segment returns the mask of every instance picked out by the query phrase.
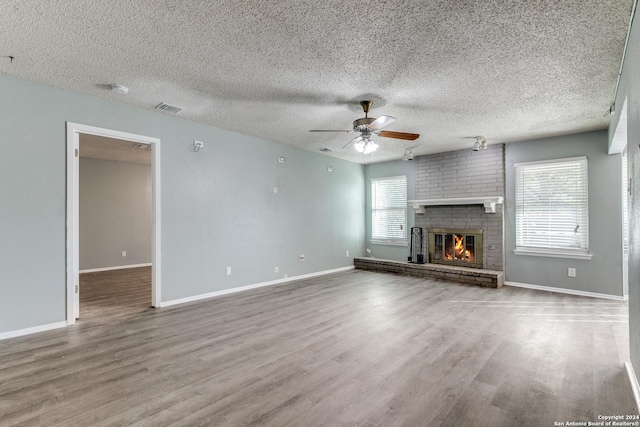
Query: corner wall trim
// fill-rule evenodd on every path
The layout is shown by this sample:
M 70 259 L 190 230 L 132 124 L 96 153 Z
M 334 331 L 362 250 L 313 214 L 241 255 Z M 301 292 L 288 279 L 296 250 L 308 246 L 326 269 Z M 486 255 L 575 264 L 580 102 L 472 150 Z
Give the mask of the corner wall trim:
M 633 393 L 636 405 L 636 409 L 640 408 L 640 386 L 634 370 L 633 365 L 628 360 L 625 364 L 627 371 L 630 383 Z
M 144 267 L 148 267 L 152 266 L 152 263 L 141 263 L 143 264 L 139 264 L 125 265 L 108 267 L 100 268 L 87 269 L 83 270 L 79 270 L 79 274 L 86 273 L 99 272 L 106 271 L 126 269 Z
M 504 281 L 504 285 L 523 288 L 539 290 L 543 291 L 560 293 L 567 294 L 597 298 L 621 301 L 626 301 L 627 297 L 605 294 L 574 290 L 563 288 L 557 288 L 553 287 L 529 284 L 508 281 Z
M 271 281 L 258 283 L 240 287 L 232 288 L 214 292 L 192 296 L 184 298 L 161 302 L 160 307 L 167 307 L 180 304 L 202 300 L 243 291 L 263 287 L 274 285 L 325 275 L 354 269 L 354 266 L 349 266 L 312 273 L 296 276 L 279 279 Z
M 0 340 L 2 340 L 17 337 L 51 330 L 65 327 L 69 324 L 65 321 L 42 325 L 34 327 L 0 333 Z

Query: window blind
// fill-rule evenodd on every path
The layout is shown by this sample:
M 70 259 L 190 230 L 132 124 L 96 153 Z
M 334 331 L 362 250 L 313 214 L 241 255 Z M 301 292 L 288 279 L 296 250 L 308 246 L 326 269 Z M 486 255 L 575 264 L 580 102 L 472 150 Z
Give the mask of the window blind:
M 515 165 L 516 179 L 516 248 L 533 248 L 584 253 L 588 252 L 588 216 L 587 157 L 541 162 L 521 163 Z
M 371 179 L 372 226 L 372 241 L 391 243 L 407 243 L 407 183 L 406 176 Z

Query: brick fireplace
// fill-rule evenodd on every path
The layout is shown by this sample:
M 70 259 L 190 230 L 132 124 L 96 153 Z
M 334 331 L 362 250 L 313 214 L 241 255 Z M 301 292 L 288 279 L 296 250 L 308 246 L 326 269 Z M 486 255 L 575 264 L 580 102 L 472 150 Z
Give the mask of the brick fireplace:
M 425 241 L 424 253 L 429 253 L 427 262 L 500 271 L 504 270 L 503 233 L 504 159 L 504 145 L 490 145 L 488 149 L 475 152 L 470 149 L 417 157 L 415 161 L 415 200 L 427 202 L 420 205 L 410 202 L 410 215 L 414 213 L 414 226 L 423 228 L 428 237 Z M 455 251 L 455 236 L 467 236 L 471 234 L 475 235 L 470 238 L 464 237 L 458 242 L 458 247 L 465 246 L 464 251 L 451 259 L 446 259 L 452 250 Z M 473 261 L 465 255 L 468 250 L 469 241 L 473 241 L 474 247 Z M 436 238 L 438 233 L 443 241 L 440 249 Z M 443 253 L 438 255 L 438 249 Z
M 414 216 L 413 226 L 422 228 L 428 238 L 423 240 L 423 249 L 417 253 L 427 254 L 426 264 L 371 257 L 354 258 L 354 266 L 359 269 L 387 272 L 431 279 L 452 281 L 499 289 L 504 284 L 503 217 L 504 185 L 504 145 L 490 145 L 487 149 L 475 152 L 470 149 L 416 157 L 413 164 L 415 168 L 413 200 L 409 200 L 409 214 Z

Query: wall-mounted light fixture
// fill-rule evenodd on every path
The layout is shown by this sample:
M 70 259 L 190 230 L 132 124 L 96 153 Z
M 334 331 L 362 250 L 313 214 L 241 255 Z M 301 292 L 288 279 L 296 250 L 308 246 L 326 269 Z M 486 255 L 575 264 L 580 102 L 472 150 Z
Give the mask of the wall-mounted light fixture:
M 475 142 L 473 147 L 473 151 L 486 150 L 487 148 L 487 142 L 484 136 L 479 136 L 477 137 L 476 138 L 476 142 Z

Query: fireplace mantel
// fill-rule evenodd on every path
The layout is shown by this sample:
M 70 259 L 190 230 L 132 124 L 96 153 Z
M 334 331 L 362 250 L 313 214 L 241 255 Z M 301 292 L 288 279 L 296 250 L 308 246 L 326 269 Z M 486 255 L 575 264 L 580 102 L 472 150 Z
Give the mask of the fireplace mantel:
M 424 214 L 426 206 L 467 205 L 483 205 L 486 213 L 496 213 L 496 204 L 503 204 L 503 196 L 490 196 L 488 197 L 476 197 L 454 198 L 427 199 L 413 200 L 409 200 L 408 204 L 412 206 L 417 214 Z

